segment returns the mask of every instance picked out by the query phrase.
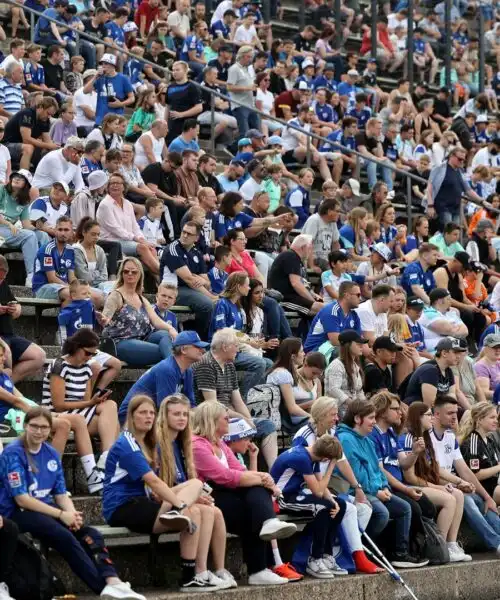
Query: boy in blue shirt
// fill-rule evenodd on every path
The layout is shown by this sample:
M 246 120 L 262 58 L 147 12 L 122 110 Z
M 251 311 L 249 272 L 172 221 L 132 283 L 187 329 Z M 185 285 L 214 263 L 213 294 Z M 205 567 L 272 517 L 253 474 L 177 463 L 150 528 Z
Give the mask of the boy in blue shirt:
M 176 314 L 169 310 L 173 305 L 174 306 L 177 299 L 178 289 L 174 284 L 163 282 L 159 284 L 156 296 L 156 303 L 153 305 L 153 309 L 160 318 L 169 326 L 167 331 L 172 341 L 175 340 L 178 334 L 178 326 Z
M 357 126 L 360 131 L 364 131 L 366 123 L 372 116 L 372 112 L 370 108 L 366 106 L 367 101 L 367 97 L 365 93 L 358 93 L 355 97 L 355 105 L 347 111 L 347 115 L 357 119 Z
M 229 275 L 225 272 L 231 261 L 230 250 L 224 246 L 217 246 L 214 251 L 215 259 L 215 265 L 208 271 L 208 275 L 211 285 L 211 290 L 213 294 L 219 294 L 223 291 Z
M 285 205 L 293 209 L 298 217 L 297 229 L 301 229 L 309 216 L 310 216 L 310 191 L 315 179 L 315 175 L 313 170 L 309 168 L 302 168 L 299 173 L 299 185 L 288 193 L 285 199 Z
M 271 469 L 271 475 L 282 494 L 277 500 L 281 513 L 314 518 L 307 528 L 312 532 L 312 541 L 311 552 L 307 562 L 306 572 L 313 577 L 320 579 L 331 579 L 335 575 L 348 574 L 345 570 L 339 568 L 332 554 L 332 550 L 337 529 L 341 522 L 346 510 L 346 501 L 334 497 L 328 489 L 328 485 L 337 461 L 342 457 L 342 448 L 340 442 L 332 436 L 325 434 L 317 439 L 311 446 L 295 446 L 279 455 Z M 330 462 L 326 471 L 321 477 L 319 462 Z

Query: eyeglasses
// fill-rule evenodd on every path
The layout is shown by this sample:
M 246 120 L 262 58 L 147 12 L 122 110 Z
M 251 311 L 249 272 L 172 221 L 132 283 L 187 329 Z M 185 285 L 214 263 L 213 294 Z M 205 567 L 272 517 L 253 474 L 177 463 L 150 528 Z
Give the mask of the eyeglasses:
M 34 431 L 38 431 L 42 433 L 46 433 L 47 432 L 51 429 L 49 425 L 39 425 L 28 423 L 28 425 L 27 425 L 30 429 Z
M 189 237 L 193 237 L 197 235 L 197 233 L 195 232 L 188 232 L 190 231 L 183 230 L 180 234 Z
M 82 349 L 86 356 L 91 357 L 93 357 L 97 355 L 98 353 L 97 351 L 93 351 L 87 350 L 84 348 L 82 348 Z
M 125 275 L 136 275 L 140 272 L 137 270 L 123 269 L 122 273 Z

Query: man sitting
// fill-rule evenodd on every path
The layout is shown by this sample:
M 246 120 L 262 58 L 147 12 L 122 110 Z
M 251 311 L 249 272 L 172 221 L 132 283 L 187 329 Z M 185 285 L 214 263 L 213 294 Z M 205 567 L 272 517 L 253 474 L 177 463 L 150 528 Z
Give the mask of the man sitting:
M 432 353 L 435 350 L 440 339 L 447 336 L 465 339 L 468 335 L 468 331 L 457 310 L 451 308 L 451 295 L 447 289 L 439 288 L 434 288 L 430 294 L 430 307 L 425 307 L 421 317 L 418 322 L 424 332 L 424 339 L 427 350 Z

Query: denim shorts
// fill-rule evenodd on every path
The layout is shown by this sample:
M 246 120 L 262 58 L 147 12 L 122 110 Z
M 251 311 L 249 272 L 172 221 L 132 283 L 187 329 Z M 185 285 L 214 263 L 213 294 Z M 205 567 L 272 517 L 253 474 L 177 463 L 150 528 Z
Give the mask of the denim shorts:
M 60 290 L 67 287 L 67 285 L 60 284 L 54 283 L 47 283 L 39 288 L 35 293 L 36 297 L 41 299 L 58 300 L 60 299 L 59 294 Z
M 271 420 L 263 418 L 257 418 L 252 420 L 256 426 L 257 433 L 255 437 L 259 439 L 265 438 L 271 434 L 276 431 L 276 427 Z
M 132 240 L 119 240 L 120 245 L 124 256 L 128 256 L 137 257 L 137 250 L 138 242 L 136 242 Z

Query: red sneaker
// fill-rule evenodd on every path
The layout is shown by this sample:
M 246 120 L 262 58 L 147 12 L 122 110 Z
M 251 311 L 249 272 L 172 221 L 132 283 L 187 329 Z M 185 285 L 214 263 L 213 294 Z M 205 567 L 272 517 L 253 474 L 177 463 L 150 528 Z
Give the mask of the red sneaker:
M 296 571 L 293 566 L 289 563 L 285 563 L 272 569 L 274 573 L 281 577 L 285 578 L 292 582 L 298 581 L 302 580 L 304 576 Z

